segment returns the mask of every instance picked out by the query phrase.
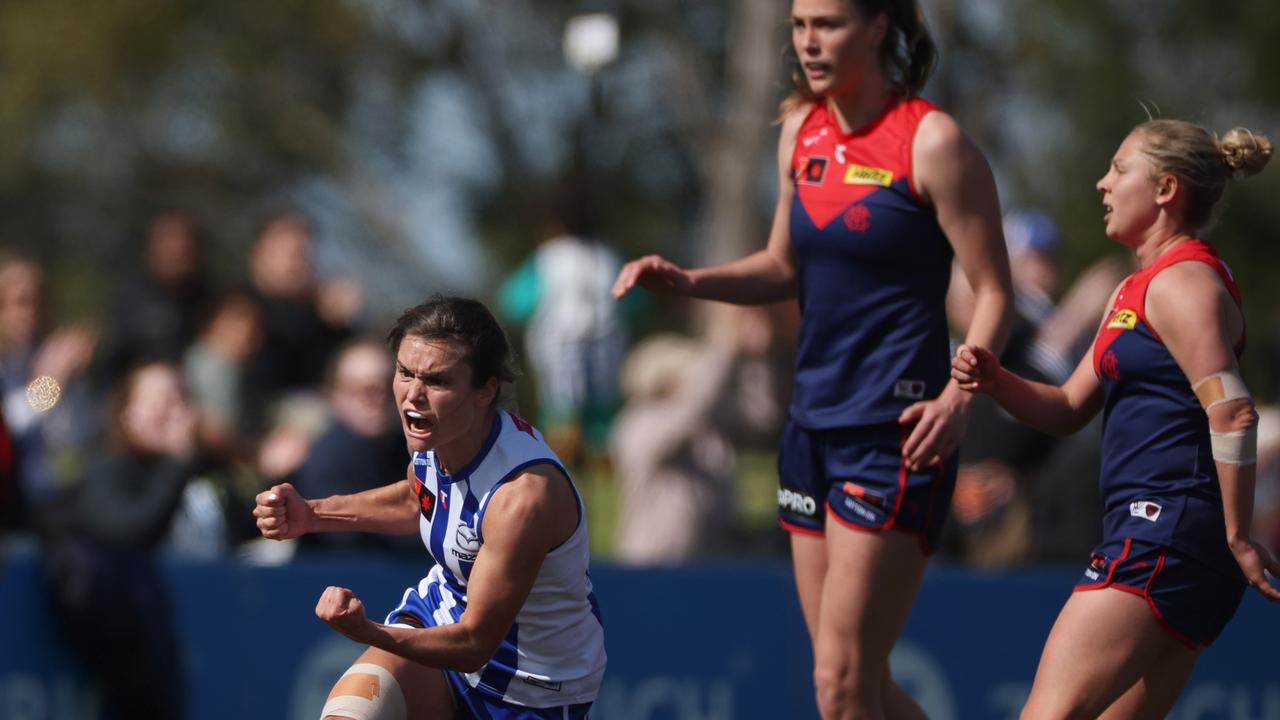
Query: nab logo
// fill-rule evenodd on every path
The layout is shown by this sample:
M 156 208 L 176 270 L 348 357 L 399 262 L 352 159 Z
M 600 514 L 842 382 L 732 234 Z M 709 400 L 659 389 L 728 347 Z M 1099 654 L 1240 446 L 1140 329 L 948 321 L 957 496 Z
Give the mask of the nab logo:
M 809 157 L 799 175 L 798 180 L 802 183 L 812 185 L 821 185 L 825 178 L 825 174 L 828 163 L 828 158 L 819 156 Z
M 424 516 L 430 519 L 432 514 L 434 503 L 434 495 L 430 493 L 422 493 L 421 485 L 419 484 L 420 507 Z
M 843 179 L 844 184 L 851 185 L 866 185 L 884 187 L 889 187 L 892 183 L 894 176 L 893 172 L 887 169 L 856 165 L 848 166 Z
M 1137 319 L 1136 311 L 1129 309 L 1119 309 L 1112 317 L 1107 326 L 1108 329 L 1114 329 L 1131 330 L 1136 327 Z

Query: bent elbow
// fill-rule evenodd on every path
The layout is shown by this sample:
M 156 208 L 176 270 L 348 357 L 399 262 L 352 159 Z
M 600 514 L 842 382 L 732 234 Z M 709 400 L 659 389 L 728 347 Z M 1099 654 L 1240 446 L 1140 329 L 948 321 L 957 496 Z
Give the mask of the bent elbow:
M 460 658 L 450 669 L 459 672 L 467 674 L 479 672 L 487 663 L 488 659 L 481 659 L 480 655 L 471 654 Z
M 483 637 L 475 631 L 468 631 L 465 637 L 453 667 L 448 669 L 466 673 L 478 672 L 492 659 L 497 652 L 501 642 L 501 638 L 491 639 Z

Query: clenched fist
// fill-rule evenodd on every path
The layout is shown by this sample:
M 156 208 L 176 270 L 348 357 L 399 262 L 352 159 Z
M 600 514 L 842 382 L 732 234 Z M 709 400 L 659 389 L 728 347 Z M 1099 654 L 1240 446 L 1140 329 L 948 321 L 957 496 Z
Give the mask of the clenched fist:
M 322 594 L 316 606 L 316 615 L 341 634 L 357 642 L 368 642 L 362 639 L 368 624 L 363 604 L 350 589 L 330 585 Z
M 290 483 L 283 483 L 274 486 L 256 496 L 253 514 L 256 519 L 256 525 L 265 538 L 279 540 L 297 537 L 307 533 L 310 529 L 315 517 L 315 513 L 307 502 Z

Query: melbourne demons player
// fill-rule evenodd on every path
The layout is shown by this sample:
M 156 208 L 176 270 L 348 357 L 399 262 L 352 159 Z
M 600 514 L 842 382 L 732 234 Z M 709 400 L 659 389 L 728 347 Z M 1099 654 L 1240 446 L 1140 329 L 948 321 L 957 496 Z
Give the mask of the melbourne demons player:
M 1020 420 L 1048 432 L 1066 434 L 1081 428 L 1101 409 L 1104 413 L 1100 486 L 1105 505 L 1103 537 L 1048 637 L 1023 718 L 1097 717 L 1120 718 L 1164 717 L 1174 704 L 1202 651 L 1221 633 L 1250 585 L 1275 602 L 1280 596 L 1265 574 L 1280 575 L 1280 564 L 1250 536 L 1257 438 L 1255 406 L 1236 366 L 1245 338 L 1240 292 L 1229 269 L 1209 244 L 1199 239 L 1230 177 L 1258 172 L 1273 151 L 1269 140 L 1238 127 L 1219 140 L 1200 126 L 1176 120 L 1153 120 L 1138 126 L 1123 140 L 1098 188 L 1104 198 L 1106 235 L 1133 250 L 1141 267 L 1113 292 L 1093 348 L 1062 387 L 1033 383 L 1002 369 L 996 356 L 983 348 L 962 346 L 953 360 L 953 376 L 967 390 L 988 393 Z
M 613 291 L 618 298 L 638 285 L 654 290 L 742 304 L 768 303 L 798 297 L 802 313 L 794 391 L 780 453 L 779 517 L 789 532 L 801 606 L 813 642 L 818 705 L 824 717 L 923 717 L 921 710 L 890 679 L 887 659 L 908 615 L 949 506 L 956 470 L 955 451 L 967 421 L 971 401 L 948 377 L 949 346 L 944 301 L 954 258 L 975 290 L 974 315 L 966 339 L 973 344 L 1002 346 L 1011 321 L 1011 284 L 994 181 L 985 159 L 948 114 L 918 96 L 934 65 L 935 49 L 915 0 L 793 0 L 791 12 L 795 91 L 784 103 L 778 162 L 779 196 L 767 246 L 737 262 L 687 271 L 656 255 L 635 260 L 622 268 Z

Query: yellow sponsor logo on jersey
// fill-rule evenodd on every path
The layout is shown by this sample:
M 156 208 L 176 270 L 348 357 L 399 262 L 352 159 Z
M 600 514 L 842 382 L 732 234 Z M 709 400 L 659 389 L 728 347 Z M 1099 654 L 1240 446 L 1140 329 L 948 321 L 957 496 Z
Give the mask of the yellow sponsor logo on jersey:
M 1136 325 L 1138 319 L 1135 311 L 1130 309 L 1119 309 L 1112 317 L 1106 328 L 1113 329 L 1133 330 Z
M 844 184 L 859 185 L 872 185 L 884 187 L 889 187 L 893 181 L 894 175 L 890 170 L 859 165 L 848 165 L 843 180 Z

